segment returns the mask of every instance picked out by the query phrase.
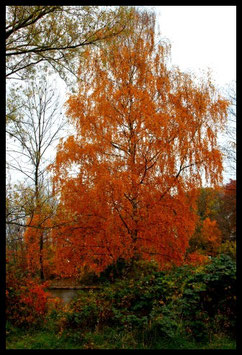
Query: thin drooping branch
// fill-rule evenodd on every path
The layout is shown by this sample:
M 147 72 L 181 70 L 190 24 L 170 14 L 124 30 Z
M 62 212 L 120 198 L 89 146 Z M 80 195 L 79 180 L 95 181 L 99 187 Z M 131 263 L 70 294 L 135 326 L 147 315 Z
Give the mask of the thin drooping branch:
M 21 22 L 21 20 L 15 25 L 8 24 L 6 34 L 6 39 L 12 34 L 23 28 L 27 27 L 31 25 L 32 25 L 38 21 L 43 17 L 48 14 L 60 9 L 60 7 L 58 6 L 44 6 L 39 12 L 38 10 L 32 13 L 24 19 Z M 11 29 L 8 28 L 11 27 Z

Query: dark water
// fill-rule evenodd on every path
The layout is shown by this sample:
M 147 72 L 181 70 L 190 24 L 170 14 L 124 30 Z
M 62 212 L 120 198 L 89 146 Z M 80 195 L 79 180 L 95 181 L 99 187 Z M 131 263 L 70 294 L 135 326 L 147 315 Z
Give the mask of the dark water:
M 64 303 L 68 303 L 69 302 L 76 296 L 77 296 L 78 290 L 76 289 L 48 289 L 48 291 L 53 297 L 57 297 L 63 300 Z

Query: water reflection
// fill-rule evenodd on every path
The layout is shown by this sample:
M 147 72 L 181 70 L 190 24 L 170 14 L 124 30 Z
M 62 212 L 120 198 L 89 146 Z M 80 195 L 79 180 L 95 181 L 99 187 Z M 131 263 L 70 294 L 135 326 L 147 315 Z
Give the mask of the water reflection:
M 68 303 L 69 302 L 76 296 L 77 296 L 78 290 L 76 289 L 49 289 L 48 291 L 53 297 L 57 297 L 63 300 L 64 303 Z

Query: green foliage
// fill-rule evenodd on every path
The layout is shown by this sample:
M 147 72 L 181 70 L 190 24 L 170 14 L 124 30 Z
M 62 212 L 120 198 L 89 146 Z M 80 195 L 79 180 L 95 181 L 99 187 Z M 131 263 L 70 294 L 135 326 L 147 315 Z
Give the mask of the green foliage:
M 132 332 L 137 339 L 142 335 L 145 342 L 153 342 L 161 338 L 172 339 L 178 336 L 187 336 L 198 341 L 207 341 L 216 330 L 234 336 L 235 300 L 235 274 L 236 270 L 234 261 L 228 255 L 223 255 L 212 259 L 211 263 L 200 267 L 186 266 L 175 268 L 166 273 L 158 271 L 155 264 L 137 260 L 126 262 L 122 260 L 115 266 L 110 266 L 100 277 L 103 287 L 101 291 L 80 292 L 78 296 L 71 304 L 65 315 L 65 327 L 73 329 L 85 329 L 91 331 L 101 330 L 105 327 L 111 326 L 123 332 Z M 111 275 L 116 278 L 116 283 L 107 283 Z
M 54 309 L 48 313 L 46 328 L 60 337 L 66 337 L 71 344 L 71 348 L 79 347 L 83 349 L 104 348 L 153 348 L 160 349 L 165 348 L 182 349 L 199 348 L 198 344 L 205 349 L 212 342 L 216 333 L 218 337 L 211 348 L 233 348 L 233 342 L 220 339 L 229 339 L 235 337 L 235 291 L 236 269 L 235 261 L 227 255 L 220 255 L 219 257 L 213 258 L 209 264 L 196 267 L 189 265 L 178 267 L 165 272 L 158 271 L 154 264 L 137 260 L 126 262 L 122 261 L 116 266 L 117 278 L 113 283 L 108 281 L 112 267 L 102 277 L 103 288 L 99 290 L 79 291 L 77 297 L 70 303 L 58 310 Z
M 114 263 L 110 265 L 101 273 L 98 281 L 102 283 L 104 282 L 108 282 L 119 279 L 140 279 L 140 277 L 146 276 L 151 273 L 158 272 L 159 268 L 157 263 L 154 261 L 150 262 L 146 260 L 143 260 L 138 257 L 128 260 L 120 258 Z
M 185 325 L 195 338 L 199 341 L 204 340 L 214 332 L 218 331 L 234 335 L 235 331 L 235 326 L 234 321 L 236 316 L 235 311 L 235 304 L 236 292 L 235 288 L 236 270 L 235 262 L 228 255 L 221 255 L 218 257 L 214 258 L 210 264 L 206 265 L 203 269 L 193 270 L 184 282 L 185 282 L 183 294 L 179 301 Z
M 153 306 L 150 316 L 151 325 L 147 332 L 146 331 L 148 338 L 153 339 L 164 338 L 168 339 L 172 339 L 179 333 L 180 329 L 179 319 L 178 317 L 177 310 L 172 308 L 170 305 L 161 305 L 158 303 Z
M 221 245 L 219 249 L 219 254 L 224 254 L 229 256 L 234 260 L 236 260 L 236 241 L 229 240 L 225 240 Z
M 94 330 L 98 320 L 98 315 L 99 311 L 97 306 L 96 297 L 93 293 L 93 291 L 86 293 L 83 291 L 81 291 L 78 298 L 72 303 L 69 311 L 66 315 L 66 328 L 73 328 L 87 329 Z

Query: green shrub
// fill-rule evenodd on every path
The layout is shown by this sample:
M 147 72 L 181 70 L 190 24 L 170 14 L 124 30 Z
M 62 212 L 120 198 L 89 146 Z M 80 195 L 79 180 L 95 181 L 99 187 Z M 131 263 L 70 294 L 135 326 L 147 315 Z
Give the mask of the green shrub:
M 136 260 L 125 265 L 121 263 L 117 267 L 119 273 L 115 283 L 108 282 L 108 271 L 106 275 L 106 279 L 102 278 L 103 286 L 102 290 L 96 291 L 80 292 L 77 298 L 71 302 L 67 310 L 59 317 L 62 328 L 75 329 L 79 332 L 101 331 L 106 327 L 115 329 L 119 332 L 131 332 L 137 341 L 142 336 L 145 342 L 153 342 L 160 339 L 174 339 L 179 337 L 186 337 L 200 342 L 207 341 L 216 331 L 234 335 L 235 303 L 235 262 L 227 255 L 220 255 L 219 257 L 213 258 L 209 264 L 197 267 L 191 266 L 176 267 L 166 272 L 159 271 L 154 264 Z
M 150 326 L 147 331 L 146 333 L 149 337 L 150 338 L 156 338 L 154 339 L 165 338 L 170 339 L 174 338 L 179 330 L 179 328 L 180 324 L 178 315 L 176 311 L 177 310 L 165 305 L 155 304 L 151 312 L 150 317 Z
M 219 249 L 219 253 L 222 254 L 230 256 L 235 262 L 236 258 L 236 241 L 226 240 L 220 245 Z
M 76 328 L 94 330 L 96 325 L 97 325 L 99 313 L 96 297 L 91 289 L 88 293 L 83 291 L 79 291 L 79 295 L 72 301 L 68 310 L 65 314 L 66 324 L 65 323 L 66 328 Z
M 235 313 L 235 297 L 236 293 L 235 289 L 236 269 L 235 262 L 227 255 L 221 255 L 212 259 L 211 263 L 206 265 L 203 269 L 199 270 L 190 274 L 185 283 L 184 287 L 183 294 L 179 301 L 181 306 L 182 315 L 188 328 L 191 329 L 193 336 L 200 341 L 210 335 L 215 331 L 220 331 L 234 333 L 235 329 L 234 325 Z

